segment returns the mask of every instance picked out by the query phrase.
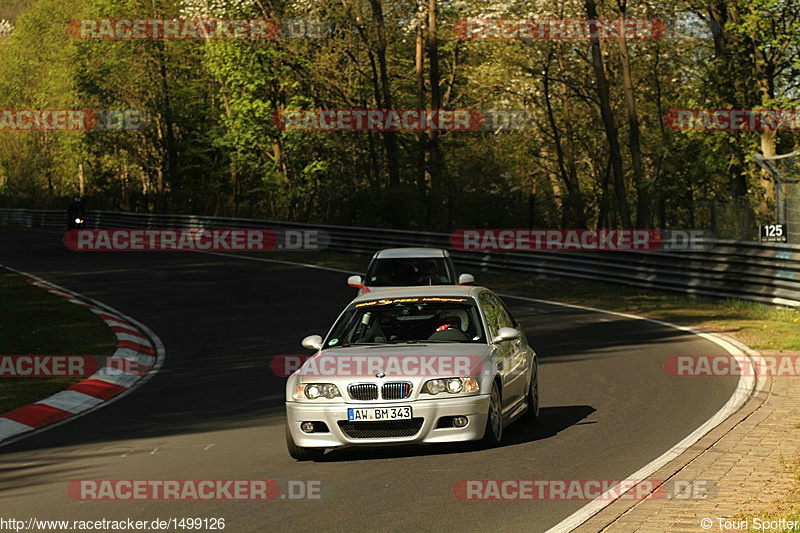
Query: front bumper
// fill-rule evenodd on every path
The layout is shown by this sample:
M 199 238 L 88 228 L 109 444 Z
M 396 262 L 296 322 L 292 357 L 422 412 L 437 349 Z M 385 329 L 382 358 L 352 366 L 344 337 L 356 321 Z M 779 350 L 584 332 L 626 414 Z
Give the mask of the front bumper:
M 477 440 L 483 437 L 488 414 L 489 395 L 476 395 L 467 397 L 403 402 L 345 402 L 332 405 L 318 405 L 302 402 L 286 402 L 288 428 L 296 445 L 302 447 L 322 447 L 326 448 L 348 446 L 412 444 L 428 444 Z M 402 406 L 411 406 L 413 419 L 422 418 L 422 425 L 415 435 L 400 437 L 380 437 L 356 438 L 349 436 L 339 425 L 340 421 L 347 422 L 347 408 L 377 408 Z M 436 428 L 441 417 L 466 416 L 469 424 L 460 428 L 452 427 Z M 304 433 L 300 428 L 300 424 L 307 421 L 314 422 L 324 422 L 328 428 L 329 432 Z

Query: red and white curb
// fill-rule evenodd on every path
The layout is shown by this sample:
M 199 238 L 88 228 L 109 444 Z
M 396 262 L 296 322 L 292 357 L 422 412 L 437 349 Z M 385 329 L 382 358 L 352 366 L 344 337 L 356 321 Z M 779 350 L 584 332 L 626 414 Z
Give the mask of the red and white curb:
M 117 339 L 117 350 L 107 361 L 105 366 L 84 380 L 56 394 L 37 402 L 0 415 L 0 447 L 70 421 L 102 407 L 123 397 L 152 377 L 163 364 L 165 350 L 161 341 L 149 328 L 106 305 L 31 275 L 8 267 L 3 268 L 29 278 L 28 282 L 70 302 L 85 307 L 104 321 L 114 332 Z M 125 370 L 135 368 L 135 372 Z

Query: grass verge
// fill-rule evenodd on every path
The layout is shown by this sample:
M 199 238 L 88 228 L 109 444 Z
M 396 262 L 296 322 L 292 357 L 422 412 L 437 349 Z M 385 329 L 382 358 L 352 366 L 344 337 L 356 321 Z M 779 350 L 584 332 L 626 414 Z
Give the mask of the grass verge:
M 26 282 L 25 277 L 0 269 L 0 355 L 111 355 L 116 348 L 116 339 L 110 328 L 98 317 L 83 307 L 70 303 L 64 299 Z M 85 378 L 61 377 L 0 377 L 0 413 L 35 402 L 62 390 Z
M 798 528 L 781 527 L 780 521 L 791 522 L 800 522 L 800 454 L 790 459 L 783 459 L 781 466 L 784 470 L 793 474 L 794 478 L 794 484 L 784 499 L 771 504 L 764 509 L 756 513 L 750 512 L 737 514 L 732 520 L 737 521 L 747 520 L 748 532 L 760 532 L 765 531 L 763 523 L 777 521 L 778 528 L 769 528 L 770 533 L 795 533 Z M 762 524 L 758 529 L 754 523 L 754 518 L 759 518 Z

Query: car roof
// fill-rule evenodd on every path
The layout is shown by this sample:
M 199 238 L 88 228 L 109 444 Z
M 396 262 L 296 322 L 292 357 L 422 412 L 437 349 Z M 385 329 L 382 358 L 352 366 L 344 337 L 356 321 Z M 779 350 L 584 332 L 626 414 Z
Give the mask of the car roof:
M 444 257 L 446 254 L 444 250 L 436 248 L 416 247 L 409 247 L 405 248 L 394 248 L 381 250 L 375 254 L 375 258 L 409 258 L 432 257 Z
M 455 296 L 468 297 L 476 297 L 478 293 L 488 289 L 479 286 L 451 285 L 438 285 L 430 286 L 427 285 L 423 286 L 401 287 L 381 289 L 380 291 L 363 293 L 353 300 L 355 302 L 380 299 L 405 298 L 434 296 L 451 297 Z

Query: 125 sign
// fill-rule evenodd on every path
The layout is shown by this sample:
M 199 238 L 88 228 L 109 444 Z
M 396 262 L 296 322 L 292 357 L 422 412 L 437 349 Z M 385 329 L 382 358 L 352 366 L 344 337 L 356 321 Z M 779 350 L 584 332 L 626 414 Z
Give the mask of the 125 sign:
M 760 242 L 776 242 L 787 243 L 787 228 L 785 224 L 768 224 L 760 226 Z

